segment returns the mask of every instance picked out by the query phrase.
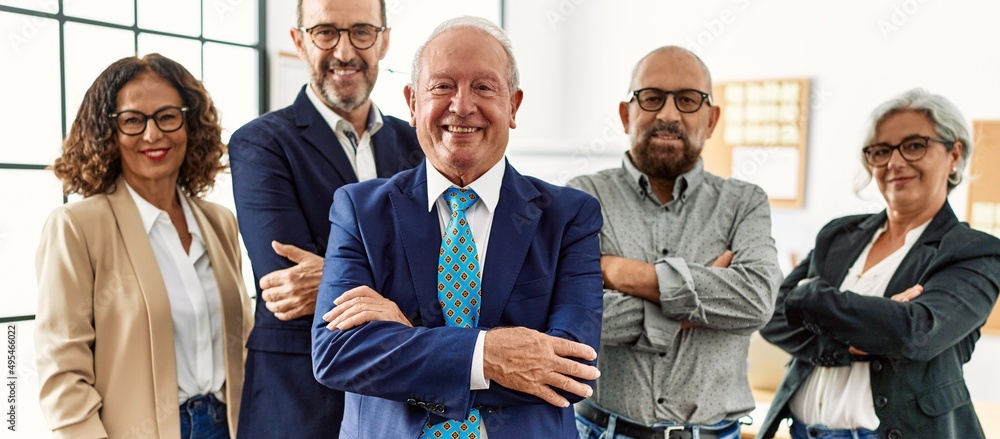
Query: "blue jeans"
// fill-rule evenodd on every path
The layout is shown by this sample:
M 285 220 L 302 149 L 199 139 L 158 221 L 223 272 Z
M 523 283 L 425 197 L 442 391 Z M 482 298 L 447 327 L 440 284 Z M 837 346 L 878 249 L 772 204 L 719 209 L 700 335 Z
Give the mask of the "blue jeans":
M 634 439 L 629 436 L 614 433 L 614 431 L 607 432 L 606 429 L 594 423 L 578 414 L 576 414 L 576 422 L 579 434 L 581 439 Z M 740 439 L 740 424 L 736 421 L 723 421 L 709 426 L 692 426 L 693 439 L 698 439 L 699 430 L 704 427 L 712 428 L 714 432 L 718 434 L 721 439 Z M 670 423 L 656 423 L 654 427 L 664 427 L 678 424 Z M 609 421 L 609 428 L 613 428 L 613 421 Z M 722 428 L 722 430 L 715 431 L 716 428 Z
M 218 400 L 213 394 L 197 396 L 189 399 L 184 403 L 180 405 L 181 439 L 226 439 L 230 438 L 228 423 L 226 405 Z
M 807 425 L 798 419 L 792 418 L 793 422 L 790 431 L 792 439 L 880 439 L 881 437 L 878 432 L 865 429 L 831 429 L 821 425 Z

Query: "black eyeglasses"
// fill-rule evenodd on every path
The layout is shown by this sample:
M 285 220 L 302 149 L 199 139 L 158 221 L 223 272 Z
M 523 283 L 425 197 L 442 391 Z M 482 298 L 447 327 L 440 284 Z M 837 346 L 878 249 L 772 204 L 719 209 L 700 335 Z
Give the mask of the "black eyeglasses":
M 173 132 L 178 130 L 184 125 L 184 116 L 190 107 L 167 106 L 162 108 L 151 114 L 145 114 L 141 112 L 132 110 L 126 110 L 109 114 L 108 117 L 115 120 L 117 127 L 123 134 L 133 136 L 142 134 L 146 129 L 148 120 L 152 119 L 157 127 L 162 132 Z
M 339 42 L 341 32 L 347 32 L 349 40 L 352 46 L 359 50 L 364 50 L 370 48 L 375 44 L 378 34 L 387 28 L 384 26 L 379 27 L 369 24 L 356 24 L 348 28 L 338 28 L 332 25 L 321 24 L 309 28 L 301 27 L 299 29 L 309 34 L 314 45 L 318 48 L 324 50 L 329 50 L 334 48 Z
M 908 162 L 912 162 L 917 161 L 923 158 L 927 152 L 929 140 L 944 144 L 949 151 L 954 142 L 928 136 L 913 135 L 906 137 L 900 144 L 893 145 L 886 143 L 878 143 L 867 146 L 862 149 L 866 162 L 873 167 L 879 167 L 887 165 L 894 150 L 899 150 L 901 157 Z
M 692 89 L 683 89 L 675 91 L 668 91 L 655 88 L 644 88 L 631 91 L 627 97 L 629 102 L 636 100 L 640 108 L 646 111 L 655 112 L 661 110 L 667 101 L 667 96 L 673 94 L 675 106 L 677 110 L 683 113 L 693 113 L 698 111 L 706 100 L 708 105 L 712 106 L 710 95 L 701 91 Z

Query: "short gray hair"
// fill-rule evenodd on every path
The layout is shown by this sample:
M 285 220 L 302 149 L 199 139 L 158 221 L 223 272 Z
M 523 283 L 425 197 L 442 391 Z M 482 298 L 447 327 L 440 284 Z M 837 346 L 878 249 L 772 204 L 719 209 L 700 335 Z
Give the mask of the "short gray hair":
M 501 27 L 490 21 L 483 18 L 471 16 L 460 16 L 446 21 L 440 24 L 417 50 L 412 61 L 411 72 L 411 86 L 416 88 L 420 71 L 420 60 L 427 44 L 446 31 L 458 28 L 464 28 L 475 29 L 494 37 L 503 48 L 507 56 L 509 65 L 508 82 L 509 89 L 512 94 L 519 89 L 519 74 L 510 39 L 506 33 Z
M 948 176 L 948 193 L 962 182 L 964 170 L 970 161 L 973 150 L 973 146 L 967 121 L 957 107 L 950 101 L 942 96 L 933 94 L 922 88 L 914 88 L 903 93 L 878 106 L 868 118 L 864 145 L 870 145 L 875 140 L 877 127 L 888 117 L 903 111 L 914 111 L 925 116 L 932 125 L 939 136 L 946 140 L 953 142 L 961 142 L 963 146 L 956 172 Z M 870 180 L 872 174 L 862 152 L 861 158 Z M 951 151 L 954 143 L 946 145 L 946 150 Z

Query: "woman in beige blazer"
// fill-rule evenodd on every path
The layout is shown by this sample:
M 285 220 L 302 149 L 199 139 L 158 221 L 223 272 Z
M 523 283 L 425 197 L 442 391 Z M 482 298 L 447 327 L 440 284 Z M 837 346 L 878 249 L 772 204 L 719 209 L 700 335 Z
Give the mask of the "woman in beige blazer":
M 85 199 L 56 209 L 46 223 L 36 260 L 40 299 L 35 327 L 42 410 L 56 438 L 180 438 L 235 437 L 242 382 L 245 337 L 253 323 L 242 279 L 236 220 L 228 209 L 199 199 L 212 185 L 225 152 L 217 112 L 202 84 L 180 65 L 164 57 L 154 54 L 122 59 L 104 70 L 88 91 L 53 169 L 68 193 L 80 193 Z

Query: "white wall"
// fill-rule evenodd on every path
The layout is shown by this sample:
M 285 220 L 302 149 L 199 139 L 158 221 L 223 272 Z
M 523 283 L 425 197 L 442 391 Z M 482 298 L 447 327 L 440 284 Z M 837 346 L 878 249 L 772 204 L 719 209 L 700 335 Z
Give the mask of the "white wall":
M 848 214 L 881 210 L 881 198 L 871 186 L 856 196 L 854 186 L 863 173 L 858 156 L 866 117 L 876 105 L 907 89 L 920 86 L 952 99 L 969 119 L 1000 119 L 1000 72 L 1000 2 L 981 0 L 844 0 L 833 2 L 790 0 L 727 0 L 692 2 L 652 0 L 507 0 L 506 25 L 515 46 L 525 97 L 507 155 L 520 171 L 563 183 L 568 177 L 617 165 L 627 143 L 618 121 L 617 105 L 627 91 L 632 65 L 649 50 L 667 44 L 685 45 L 701 55 L 716 81 L 806 77 L 814 83 L 804 209 L 775 209 L 773 230 L 784 270 L 789 271 L 791 255 L 804 256 L 812 246 L 817 230 L 831 219 Z M 1000 402 L 1000 383 L 989 379 L 988 371 L 1000 360 L 1000 337 L 984 337 L 968 369 L 975 397 Z M 283 2 L 269 2 L 268 49 L 273 59 L 277 50 L 294 51 L 286 30 L 295 21 L 294 8 Z M 389 17 L 394 30 L 393 50 L 412 50 L 420 41 L 399 42 L 398 34 L 423 35 L 436 23 L 421 23 L 426 32 L 409 31 L 405 16 L 427 2 L 410 0 L 389 8 L 402 7 L 398 22 Z M 960 219 L 966 216 L 967 185 L 954 190 L 950 200 Z M 395 91 L 382 92 L 383 76 L 375 89 L 380 107 L 405 108 L 388 102 Z M 462 7 L 488 11 L 494 0 L 464 1 Z M 465 12 L 452 8 L 440 8 L 440 20 Z M 386 111 L 405 118 L 405 112 Z

